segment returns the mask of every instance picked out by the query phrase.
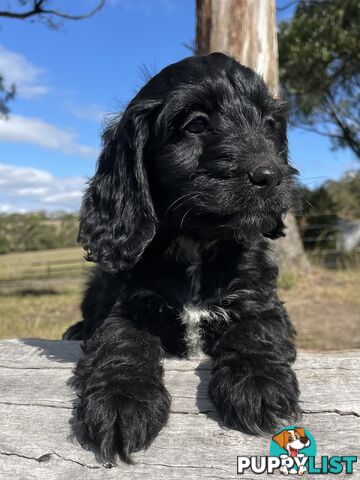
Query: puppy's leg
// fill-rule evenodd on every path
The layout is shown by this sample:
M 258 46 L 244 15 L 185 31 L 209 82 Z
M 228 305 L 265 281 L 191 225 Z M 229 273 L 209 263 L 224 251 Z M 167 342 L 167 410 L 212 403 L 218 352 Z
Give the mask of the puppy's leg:
M 298 398 L 299 394 L 297 379 L 290 365 L 295 359 L 296 353 L 291 338 L 294 332 L 282 305 L 278 301 L 271 304 L 271 308 L 267 310 L 260 306 L 252 309 L 252 314 L 243 315 L 222 335 L 214 349 L 214 360 L 211 379 L 209 386 L 209 393 L 226 425 L 240 430 L 250 434 L 259 434 L 263 432 L 271 432 L 284 420 L 290 421 L 299 416 Z
M 64 333 L 62 337 L 63 340 L 82 340 L 83 338 L 84 321 L 80 321 L 75 324 L 71 325 Z
M 86 342 L 83 348 L 84 354 L 75 369 L 72 384 L 77 391 L 79 398 L 76 412 L 77 416 L 74 426 L 75 434 L 82 445 L 95 449 L 101 459 L 107 462 L 114 462 L 117 453 L 122 460 L 131 463 L 131 453 L 148 447 L 167 421 L 170 407 L 170 397 L 163 384 L 162 351 L 159 339 L 144 331 L 140 331 L 130 322 L 117 316 L 112 316 L 105 321 Z

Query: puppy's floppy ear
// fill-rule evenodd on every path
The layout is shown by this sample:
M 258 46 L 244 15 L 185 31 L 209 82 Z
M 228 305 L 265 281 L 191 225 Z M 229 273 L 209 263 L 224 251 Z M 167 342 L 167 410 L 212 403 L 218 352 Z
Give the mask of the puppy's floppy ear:
M 154 102 L 144 100 L 140 102 L 133 102 L 129 105 L 121 119 L 107 128 L 103 135 L 103 147 L 94 177 L 90 180 L 84 196 L 80 213 L 80 221 L 79 240 L 87 251 L 87 259 L 98 263 L 106 270 L 113 273 L 122 270 L 129 270 L 137 263 L 145 249 L 156 233 L 157 220 L 149 190 L 148 180 L 143 158 L 144 148 L 149 135 L 148 116 L 158 104 Z

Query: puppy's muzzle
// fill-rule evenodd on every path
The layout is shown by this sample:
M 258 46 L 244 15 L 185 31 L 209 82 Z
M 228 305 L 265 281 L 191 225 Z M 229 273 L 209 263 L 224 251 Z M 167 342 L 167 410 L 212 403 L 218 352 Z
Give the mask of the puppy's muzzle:
M 277 188 L 280 184 L 282 180 L 282 175 L 280 170 L 275 164 L 270 166 L 261 165 L 251 172 L 249 172 L 249 177 L 251 182 L 259 188 L 264 198 L 268 198 L 274 194 Z

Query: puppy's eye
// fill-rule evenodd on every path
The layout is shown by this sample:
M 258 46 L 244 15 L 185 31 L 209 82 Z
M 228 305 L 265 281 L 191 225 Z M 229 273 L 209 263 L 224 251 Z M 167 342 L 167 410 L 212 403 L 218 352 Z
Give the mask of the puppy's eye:
M 200 116 L 193 118 L 190 122 L 185 125 L 185 130 L 186 130 L 191 133 L 198 134 L 205 132 L 208 126 L 208 119 L 204 116 Z
M 270 117 L 266 117 L 264 121 L 266 126 L 270 129 L 274 129 L 276 125 L 276 123 L 274 119 L 275 118 Z

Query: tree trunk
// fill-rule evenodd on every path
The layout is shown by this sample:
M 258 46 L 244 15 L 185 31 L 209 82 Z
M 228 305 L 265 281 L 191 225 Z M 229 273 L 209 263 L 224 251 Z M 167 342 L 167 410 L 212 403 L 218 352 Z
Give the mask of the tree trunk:
M 196 50 L 200 55 L 217 51 L 228 54 L 241 63 L 252 68 L 263 77 L 273 95 L 279 96 L 278 55 L 278 50 L 276 28 L 276 17 L 275 0 L 197 0 L 196 5 L 197 20 L 196 37 Z M 275 242 L 274 249 L 282 269 L 296 268 L 307 268 L 308 264 L 296 222 L 292 215 L 288 215 L 286 220 L 287 230 L 287 236 Z

